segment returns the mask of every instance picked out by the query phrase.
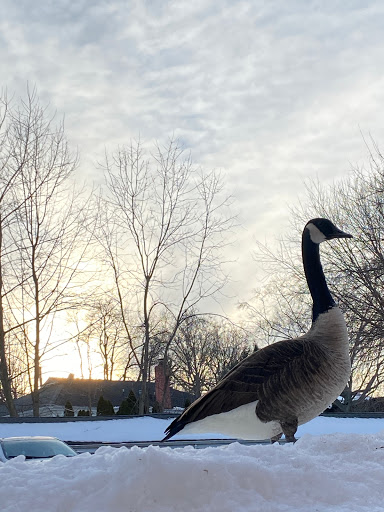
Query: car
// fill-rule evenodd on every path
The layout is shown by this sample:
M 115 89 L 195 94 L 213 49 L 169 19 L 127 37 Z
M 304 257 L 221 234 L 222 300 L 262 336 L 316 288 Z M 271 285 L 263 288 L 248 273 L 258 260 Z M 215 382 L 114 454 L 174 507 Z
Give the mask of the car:
M 54 437 L 44 436 L 25 436 L 21 437 L 14 437 L 0 438 L 0 461 L 5 462 L 22 454 L 27 460 L 41 460 L 51 458 L 57 455 L 63 455 L 67 457 L 71 457 L 77 455 L 76 451 L 71 448 L 68 444 Z

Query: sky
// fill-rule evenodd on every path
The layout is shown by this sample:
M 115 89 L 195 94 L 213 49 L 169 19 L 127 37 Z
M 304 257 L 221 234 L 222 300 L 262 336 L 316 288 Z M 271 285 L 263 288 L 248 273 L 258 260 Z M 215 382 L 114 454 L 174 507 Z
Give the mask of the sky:
M 111 510 L 115 512 L 235 512 L 309 512 L 383 512 L 382 490 L 384 474 L 384 432 L 382 419 L 330 418 L 320 417 L 302 426 L 301 438 L 294 444 L 244 445 L 235 442 L 227 446 L 195 449 L 191 446 L 183 448 L 161 448 L 156 446 L 125 448 L 100 447 L 93 456 L 87 452 L 70 459 L 60 455 L 45 461 L 26 461 L 22 455 L 0 465 L 0 488 L 2 512 L 100 512 Z M 70 432 L 71 439 L 82 440 L 99 439 L 102 432 L 110 442 L 113 435 L 120 440 L 141 439 L 148 435 L 160 436 L 167 421 L 151 418 L 138 419 L 50 424 L 0 424 L 1 435 L 15 434 L 14 428 L 18 427 L 17 435 L 42 435 L 41 428 L 50 426 L 50 434 L 63 438 Z
M 73 146 L 79 149 L 81 157 L 79 173 L 96 182 L 102 178 L 95 165 L 102 157 L 105 148 L 110 149 L 139 137 L 144 141 L 165 140 L 174 134 L 191 153 L 193 161 L 204 168 L 221 170 L 240 214 L 242 243 L 251 247 L 253 239 L 263 239 L 286 229 L 290 206 L 304 194 L 304 180 L 317 176 L 326 183 L 348 174 L 351 166 L 366 161 L 367 153 L 362 136 L 371 134 L 378 143 L 384 138 L 384 120 L 380 113 L 384 105 L 384 75 L 380 64 L 384 46 L 381 22 L 384 6 L 381 1 L 349 2 L 230 0 L 218 3 L 210 0 L 183 1 L 146 0 L 78 1 L 37 2 L 4 0 L 0 25 L 1 86 L 17 98 L 25 94 L 26 85 L 35 86 L 42 101 L 50 103 L 60 116 L 65 115 L 66 133 Z
M 1 87 L 16 99 L 25 94 L 27 84 L 36 88 L 42 102 L 48 104 L 65 118 L 66 133 L 72 146 L 80 151 L 79 178 L 96 183 L 103 179 L 97 165 L 105 152 L 139 137 L 144 143 L 163 142 L 174 135 L 190 153 L 196 165 L 222 172 L 228 191 L 234 196 L 233 211 L 239 215 L 236 243 L 230 254 L 232 286 L 227 291 L 231 308 L 235 303 L 249 300 L 262 270 L 252 256 L 256 241 L 267 242 L 280 236 L 288 229 L 291 207 L 298 201 L 305 201 L 305 181 L 317 177 L 324 185 L 347 176 L 352 166 L 367 164 L 369 154 L 363 140 L 372 137 L 380 145 L 384 138 L 384 75 L 381 64 L 384 47 L 382 24 L 384 5 L 381 1 L 324 2 L 303 0 L 224 0 L 219 3 L 209 0 L 184 1 L 150 0 L 72 1 L 64 0 L 39 2 L 3 0 L 0 33 Z

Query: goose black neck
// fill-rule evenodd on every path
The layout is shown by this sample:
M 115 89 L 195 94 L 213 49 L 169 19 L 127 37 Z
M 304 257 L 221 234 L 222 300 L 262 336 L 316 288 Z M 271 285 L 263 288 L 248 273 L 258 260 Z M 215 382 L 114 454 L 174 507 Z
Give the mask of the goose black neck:
M 336 305 L 332 297 L 327 285 L 320 260 L 319 245 L 311 241 L 309 230 L 305 229 L 303 233 L 302 242 L 302 253 L 304 269 L 308 286 L 313 300 L 312 322 L 315 322 L 319 315 L 327 311 Z

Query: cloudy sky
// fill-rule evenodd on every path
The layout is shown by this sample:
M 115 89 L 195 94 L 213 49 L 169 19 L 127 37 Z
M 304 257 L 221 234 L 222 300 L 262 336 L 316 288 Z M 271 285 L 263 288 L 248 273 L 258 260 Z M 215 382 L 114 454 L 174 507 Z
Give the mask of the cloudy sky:
M 89 180 L 100 179 L 94 165 L 106 147 L 112 148 L 140 135 L 144 141 L 164 140 L 174 133 L 191 152 L 193 160 L 208 169 L 221 169 L 235 198 L 243 227 L 239 234 L 242 251 L 232 273 L 237 282 L 235 292 L 240 300 L 247 299 L 253 283 L 248 276 L 253 265 L 250 253 L 256 239 L 260 240 L 277 235 L 287 227 L 289 206 L 304 195 L 304 179 L 317 176 L 325 183 L 347 175 L 351 166 L 368 160 L 361 133 L 372 136 L 379 144 L 384 142 L 383 1 L 374 1 L 244 0 L 187 0 L 110 0 L 40 0 L 3 0 L 0 27 L 1 86 L 17 97 L 25 93 L 26 84 L 35 85 L 42 101 L 50 103 L 66 120 L 66 131 L 71 142 L 80 149 L 81 159 L 80 173 Z

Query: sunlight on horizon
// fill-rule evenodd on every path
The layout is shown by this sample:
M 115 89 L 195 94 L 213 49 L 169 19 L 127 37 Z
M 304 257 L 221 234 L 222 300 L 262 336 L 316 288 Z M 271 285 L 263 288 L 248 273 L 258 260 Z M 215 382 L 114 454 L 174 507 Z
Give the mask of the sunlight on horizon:
M 43 383 L 51 377 L 55 378 L 66 378 L 71 374 L 73 374 L 75 378 L 82 378 L 86 379 L 90 378 L 95 379 L 104 379 L 103 372 L 103 365 L 100 356 L 94 351 L 92 355 L 92 368 L 90 373 L 86 359 L 83 362 L 83 371 L 81 371 L 80 357 L 77 349 L 73 344 L 72 347 L 63 347 L 62 352 L 43 362 L 42 367 L 42 381 Z

